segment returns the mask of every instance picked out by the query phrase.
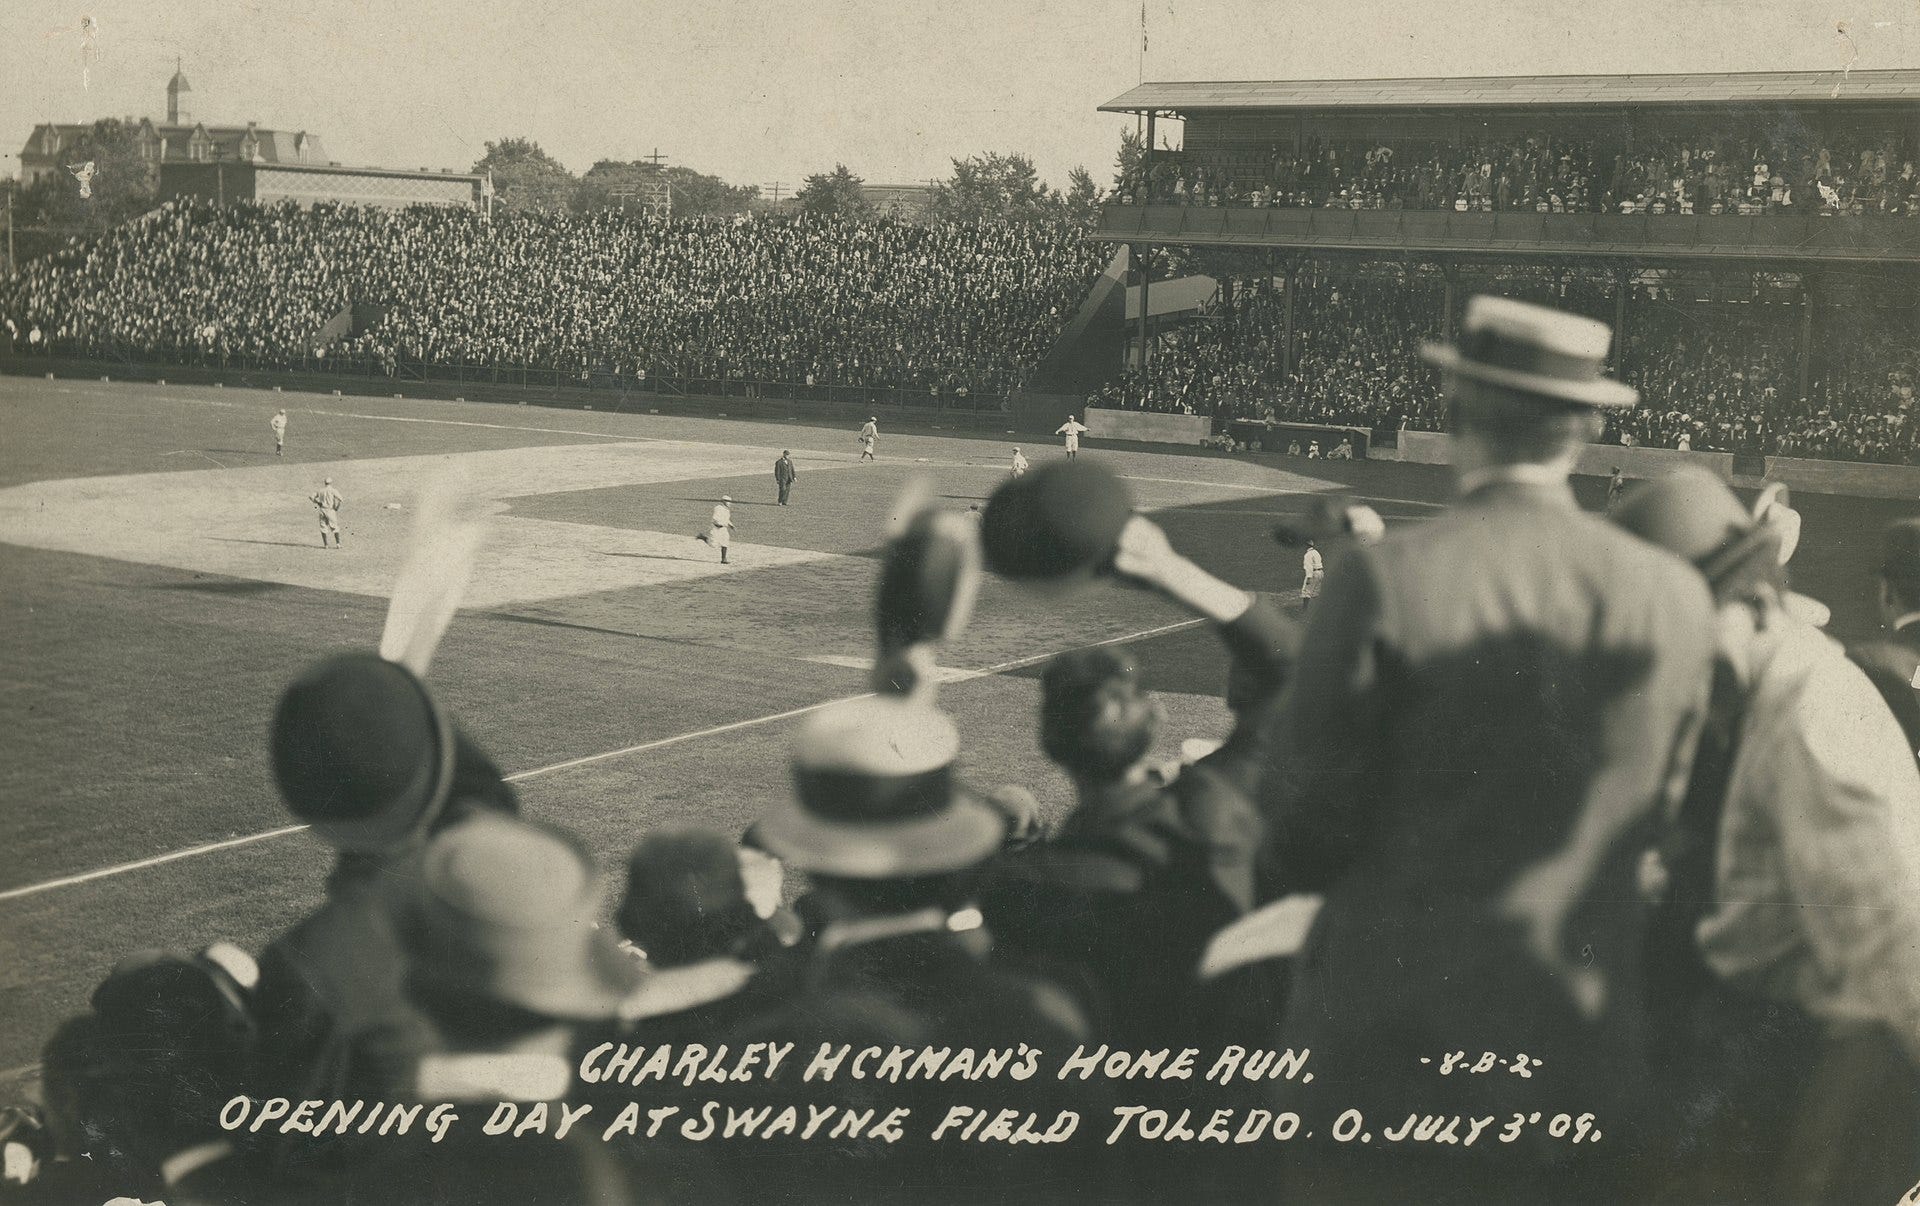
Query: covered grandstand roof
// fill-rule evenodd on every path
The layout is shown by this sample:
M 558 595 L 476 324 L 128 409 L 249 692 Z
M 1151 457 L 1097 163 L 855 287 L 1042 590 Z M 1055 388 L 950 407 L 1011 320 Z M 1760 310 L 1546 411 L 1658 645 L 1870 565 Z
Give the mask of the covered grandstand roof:
M 1264 82 L 1145 82 L 1098 108 L 1111 112 L 1170 111 L 1182 112 L 1346 108 L 1558 106 L 1701 105 L 1780 102 L 1920 101 L 1920 69 L 1853 70 L 1849 71 L 1482 77 L 1268 81 Z

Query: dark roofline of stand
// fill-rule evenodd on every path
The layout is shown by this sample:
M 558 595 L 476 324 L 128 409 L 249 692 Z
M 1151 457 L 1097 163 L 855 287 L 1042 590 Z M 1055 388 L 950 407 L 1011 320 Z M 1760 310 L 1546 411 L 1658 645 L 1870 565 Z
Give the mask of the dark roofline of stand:
M 1920 103 L 1920 68 L 1840 71 L 1391 78 L 1313 80 L 1145 82 L 1099 107 L 1103 113 L 1173 112 L 1180 113 L 1336 109 L 1550 107 L 1612 109 L 1628 107 L 1789 103 L 1801 104 Z

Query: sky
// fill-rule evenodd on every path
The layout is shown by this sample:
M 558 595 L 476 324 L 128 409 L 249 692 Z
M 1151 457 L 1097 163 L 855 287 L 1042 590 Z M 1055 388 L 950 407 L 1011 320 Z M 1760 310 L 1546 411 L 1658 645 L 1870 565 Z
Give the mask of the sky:
M 906 183 L 949 174 L 952 158 L 992 151 L 1023 151 L 1055 185 L 1082 163 L 1105 185 L 1125 118 L 1094 111 L 1142 79 L 1140 0 L 559 0 L 74 0 L 3 0 L 0 12 L 0 171 L 18 172 L 17 152 L 37 122 L 165 115 L 165 85 L 180 57 L 200 121 L 314 131 L 342 164 L 465 169 L 497 138 L 531 137 L 576 173 L 602 158 L 631 159 L 648 153 L 743 184 L 796 186 L 807 175 L 843 162 L 871 183 Z M 1920 67 L 1920 0 L 1316 0 L 1147 0 L 1144 79 L 1198 80 Z M 86 14 L 99 26 L 90 47 L 79 29 Z

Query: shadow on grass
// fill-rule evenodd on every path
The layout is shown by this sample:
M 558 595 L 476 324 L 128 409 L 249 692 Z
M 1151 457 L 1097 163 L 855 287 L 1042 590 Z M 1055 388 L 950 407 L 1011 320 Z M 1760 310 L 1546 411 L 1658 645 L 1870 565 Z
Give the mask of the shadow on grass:
M 189 592 L 241 597 L 262 595 L 288 589 L 287 585 L 282 583 L 240 579 L 221 579 L 217 580 L 192 581 L 156 584 L 156 589 L 171 591 Z
M 304 542 L 278 541 L 241 538 L 232 538 L 210 537 L 213 541 L 228 543 L 239 543 L 296 548 L 307 548 L 324 547 L 312 543 Z

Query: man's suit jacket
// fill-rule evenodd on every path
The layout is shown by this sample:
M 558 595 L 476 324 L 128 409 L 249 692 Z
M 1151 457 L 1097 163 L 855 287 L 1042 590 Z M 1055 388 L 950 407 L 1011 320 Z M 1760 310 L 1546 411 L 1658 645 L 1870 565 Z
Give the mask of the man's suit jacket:
M 1920 758 L 1920 688 L 1915 688 L 1916 674 L 1920 672 L 1920 622 L 1912 622 L 1877 639 L 1850 647 L 1849 654 L 1866 673 L 1887 703 L 1906 735 L 1908 745 Z
M 1325 1079 L 1397 1121 L 1410 1111 L 1497 1113 L 1504 1122 L 1530 1086 L 1510 1073 L 1437 1076 L 1441 1057 L 1458 1050 L 1545 1059 L 1551 1092 L 1537 1098 L 1604 1110 L 1611 1088 L 1628 1086 L 1639 1050 L 1641 934 L 1646 920 L 1634 872 L 1662 811 L 1673 807 L 1685 782 L 1711 677 L 1712 607 L 1704 580 L 1691 566 L 1578 509 L 1565 485 L 1499 480 L 1471 492 L 1438 518 L 1349 553 L 1332 566 L 1281 715 L 1277 759 L 1263 792 L 1271 850 L 1286 888 L 1327 894 L 1300 963 L 1283 1039 L 1325 1058 Z
M 774 475 L 778 484 L 790 484 L 796 479 L 796 470 L 793 462 L 788 458 L 783 457 L 776 460 L 774 467 Z

